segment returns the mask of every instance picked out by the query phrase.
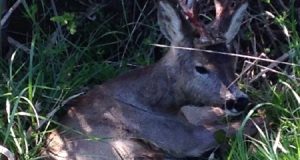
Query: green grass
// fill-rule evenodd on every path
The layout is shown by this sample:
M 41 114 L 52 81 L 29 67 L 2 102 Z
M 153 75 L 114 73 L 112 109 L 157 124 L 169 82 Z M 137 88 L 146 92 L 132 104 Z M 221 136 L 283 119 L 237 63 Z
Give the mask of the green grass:
M 55 15 L 46 4 L 33 1 L 33 4 L 23 4 L 24 9 L 23 16 L 32 23 L 33 31 L 25 46 L 31 51 L 27 52 L 20 49 L 15 49 L 9 61 L 1 60 L 0 65 L 0 103 L 2 107 L 0 111 L 0 143 L 16 155 L 20 159 L 41 159 L 39 152 L 44 143 L 45 136 L 49 131 L 51 127 L 50 123 L 41 124 L 44 120 L 49 118 L 55 121 L 55 117 L 47 116 L 51 111 L 61 106 L 63 100 L 87 87 L 100 83 L 130 69 L 153 63 L 154 55 L 151 43 L 156 43 L 159 34 L 155 21 L 149 20 L 149 16 L 144 11 L 144 7 L 138 5 L 135 0 L 136 8 L 142 13 L 130 18 L 123 1 L 123 16 L 114 21 L 117 15 L 105 13 L 100 9 L 95 13 L 97 17 L 96 21 L 86 21 L 85 17 L 75 13 L 75 17 L 65 14 Z M 227 159 L 242 160 L 252 159 L 257 160 L 265 159 L 276 160 L 295 160 L 300 159 L 300 82 L 280 75 L 275 83 L 268 80 L 262 84 L 260 89 L 249 86 L 245 86 L 252 98 L 259 103 L 243 121 L 248 121 L 258 109 L 266 112 L 269 121 L 273 123 L 271 128 L 269 123 L 259 129 L 258 137 L 245 139 L 240 132 L 235 139 L 230 140 L 232 146 Z M 291 10 L 287 12 L 279 12 L 275 13 L 274 23 L 288 30 L 290 34 L 287 43 L 282 42 L 281 46 L 287 50 L 295 50 L 292 60 L 293 63 L 299 64 L 300 54 L 300 38 L 296 26 L 295 9 L 291 4 Z M 287 67 L 290 76 L 300 77 L 300 67 Z M 45 22 L 56 16 L 50 23 L 51 27 L 46 29 L 42 27 Z M 59 32 L 57 25 L 61 25 L 63 34 L 54 35 L 55 31 Z M 65 17 L 69 21 L 66 25 L 63 20 Z M 37 18 L 37 13 L 43 16 Z M 73 14 L 74 11 L 65 11 Z
M 96 21 L 85 22 L 85 24 L 78 24 L 75 32 L 57 20 L 50 21 L 50 25 L 62 25 L 63 30 L 63 34 L 55 36 L 54 32 L 58 31 L 57 28 L 47 29 L 42 28 L 43 20 L 48 18 L 55 17 L 53 12 L 43 4 L 35 2 L 32 4 L 23 4 L 24 9 L 23 13 L 26 20 L 31 22 L 33 27 L 32 36 L 25 45 L 31 52 L 26 52 L 20 49 L 15 49 L 12 56 L 9 60 L 1 60 L 0 65 L 1 78 L 0 79 L 0 103 L 2 107 L 0 111 L 0 145 L 4 146 L 18 157 L 18 159 L 37 159 L 41 158 L 39 152 L 44 144 L 45 136 L 48 132 L 50 123 L 44 123 L 41 127 L 42 120 L 56 118 L 51 116 L 47 116 L 51 111 L 61 106 L 63 100 L 72 95 L 87 87 L 98 84 L 119 74 L 131 68 L 139 67 L 146 64 L 152 63 L 153 55 L 150 51 L 152 47 L 147 44 L 153 43 L 158 32 L 152 28 L 151 32 L 145 32 L 143 36 L 143 41 L 137 43 L 136 47 L 135 40 L 128 38 L 130 34 L 135 37 L 133 29 L 135 23 L 124 26 L 124 21 L 113 25 L 114 14 L 104 14 L 100 11 L 96 12 L 98 18 L 102 18 L 100 23 Z M 76 24 L 85 20 L 84 17 L 78 16 L 76 20 L 68 15 L 63 15 L 58 18 L 65 18 L 72 23 L 71 29 Z M 144 23 L 146 16 L 142 16 L 139 20 L 139 23 L 150 26 L 154 26 L 151 21 Z M 136 30 L 140 30 L 141 26 L 135 26 Z M 128 44 L 126 51 L 123 47 Z M 37 17 L 38 13 L 44 17 Z
M 237 137 L 232 143 L 232 148 L 227 159 L 252 160 L 296 160 L 300 159 L 300 103 L 300 83 L 299 79 L 294 79 L 300 77 L 300 66 L 288 66 L 290 76 L 295 78 L 289 78 L 285 76 L 279 76 L 279 78 L 275 84 L 269 83 L 268 85 L 264 85 L 262 90 L 256 90 L 255 93 L 257 97 L 262 97 L 266 103 L 258 104 L 254 109 L 249 112 L 249 117 L 246 117 L 244 121 L 249 121 L 251 112 L 259 109 L 265 111 L 267 118 L 273 124 L 271 125 L 266 123 L 264 127 L 257 126 L 258 132 L 258 136 L 245 139 L 242 135 L 242 133 L 238 133 Z M 300 39 L 299 34 L 297 31 L 296 14 L 294 5 L 295 1 L 291 1 L 289 11 L 281 12 L 275 12 L 275 16 L 274 23 L 276 23 L 284 29 L 288 31 L 289 35 L 288 40 L 288 44 L 282 44 L 282 46 L 289 46 L 285 49 L 294 51 L 290 61 L 295 64 L 299 64 L 300 52 Z M 244 145 L 246 141 L 248 145 Z

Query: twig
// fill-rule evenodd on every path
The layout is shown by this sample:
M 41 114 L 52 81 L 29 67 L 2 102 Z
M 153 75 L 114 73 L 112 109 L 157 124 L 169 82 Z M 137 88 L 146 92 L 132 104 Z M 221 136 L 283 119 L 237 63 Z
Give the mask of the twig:
M 258 65 L 260 64 L 255 64 L 256 66 L 271 72 L 282 75 L 294 80 L 300 80 L 300 78 L 296 77 L 293 75 L 289 75 L 282 72 L 278 71 L 274 69 L 268 68 L 266 66 Z M 249 61 L 244 61 L 249 64 L 253 64 L 253 63 Z
M 269 26 L 269 24 L 267 24 L 267 20 L 263 15 L 262 20 L 265 22 L 264 27 L 267 32 L 266 32 L 273 46 L 276 47 L 276 45 L 275 41 L 278 41 L 278 39 L 274 34 Z M 263 6 L 260 1 L 258 1 L 258 5 L 259 9 L 263 12 L 264 10 Z
M 253 63 L 245 68 L 238 76 L 237 78 L 230 83 L 231 84 L 227 86 L 229 87 L 226 88 L 228 88 L 237 82 L 245 73 L 255 65 L 258 61 L 258 59 L 255 59 Z M 260 58 L 265 55 L 261 54 L 258 58 Z
M 252 44 L 252 45 L 254 56 L 258 56 L 257 47 L 256 39 L 254 35 L 252 39 L 251 38 Z
M 266 69 L 263 70 L 253 78 L 250 80 L 250 83 L 254 82 L 256 80 L 261 76 L 275 67 L 278 66 L 279 63 L 277 63 L 280 62 L 285 61 L 292 53 L 293 55 L 293 50 L 288 53 L 283 54 L 282 56 L 276 59 L 276 61 L 279 61 L 277 62 L 272 62 L 270 65 L 266 66 Z
M 300 64 L 285 62 L 278 61 L 271 59 L 261 58 L 253 56 L 239 54 L 233 53 L 223 52 L 211 50 L 201 49 L 185 47 L 172 46 L 159 44 L 150 44 L 150 45 L 159 47 L 168 48 L 180 49 L 185 50 L 196 51 L 208 53 L 217 54 L 227 55 L 229 56 L 245 58 L 262 61 L 273 63 L 274 62 L 287 65 L 298 67 L 300 67 Z
M 125 54 L 128 48 L 128 46 L 131 40 L 133 35 L 135 32 L 137 28 L 139 23 L 138 23 L 142 17 L 142 13 L 141 13 L 138 18 L 134 27 L 129 35 L 129 37 L 124 49 L 122 54 L 120 66 L 119 66 L 120 68 L 123 64 L 123 60 L 125 56 Z M 149 1 L 147 0 L 144 6 L 143 7 L 142 12 L 144 12 L 144 10 L 145 10 L 147 6 Z
M 8 11 L 1 20 L 1 27 L 4 26 L 4 25 L 13 12 L 19 5 L 22 1 L 23 0 L 18 0 L 13 4 L 12 8 L 11 6 L 10 9 Z
M 29 54 L 30 50 L 30 49 L 16 40 L 9 36 L 8 38 L 7 38 L 10 45 L 15 46 L 15 47 L 20 49 Z

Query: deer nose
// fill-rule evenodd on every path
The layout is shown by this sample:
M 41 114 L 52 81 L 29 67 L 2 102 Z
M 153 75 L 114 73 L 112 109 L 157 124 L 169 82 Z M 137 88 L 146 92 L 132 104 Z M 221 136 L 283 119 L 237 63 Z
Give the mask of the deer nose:
M 239 97 L 236 99 L 230 99 L 226 100 L 225 105 L 225 107 L 224 107 L 226 111 L 229 115 L 234 115 L 232 116 L 238 115 L 246 108 L 249 102 L 248 97 Z

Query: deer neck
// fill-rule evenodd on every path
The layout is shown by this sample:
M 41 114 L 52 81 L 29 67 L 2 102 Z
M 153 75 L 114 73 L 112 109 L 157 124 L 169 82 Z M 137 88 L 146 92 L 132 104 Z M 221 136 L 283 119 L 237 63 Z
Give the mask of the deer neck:
M 176 84 L 178 83 L 176 77 L 178 73 L 179 66 L 177 54 L 171 49 L 160 61 L 155 64 L 142 69 L 138 69 L 119 77 L 113 81 L 104 84 L 105 87 L 110 88 L 110 95 L 119 101 L 128 104 L 144 109 L 152 111 L 156 111 L 172 113 L 177 113 L 184 102 L 181 97 L 184 97 L 177 92 Z

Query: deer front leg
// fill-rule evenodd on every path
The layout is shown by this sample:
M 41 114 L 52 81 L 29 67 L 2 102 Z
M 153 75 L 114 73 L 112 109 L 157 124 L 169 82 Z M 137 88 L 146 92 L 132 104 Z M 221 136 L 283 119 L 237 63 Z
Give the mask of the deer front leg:
M 150 145 L 142 142 L 142 141 L 135 139 L 119 139 L 121 140 L 116 140 L 110 144 L 112 144 L 112 147 L 115 153 L 120 160 L 159 160 L 163 159 L 164 155 L 162 151 L 151 147 Z
M 122 114 L 127 116 L 114 116 L 119 118 L 124 124 L 132 133 L 133 138 L 140 139 L 150 143 L 160 149 L 169 154 L 179 158 L 184 157 L 197 157 L 202 155 L 203 153 L 219 146 L 215 135 L 217 131 L 222 130 L 226 136 L 233 136 L 239 128 L 241 124 L 240 122 L 228 123 L 206 123 L 202 121 L 200 125 L 198 126 L 193 125 L 181 120 L 178 117 L 154 112 L 146 112 L 139 110 L 133 108 L 129 106 L 125 106 L 127 107 L 122 107 Z M 256 132 L 256 130 L 253 124 L 249 123 L 246 127 L 245 132 L 247 134 L 252 134 Z M 210 113 L 208 118 L 215 119 L 216 114 Z M 203 112 L 207 112 L 211 110 L 203 110 Z M 257 122 L 261 123 L 261 120 L 257 120 Z

